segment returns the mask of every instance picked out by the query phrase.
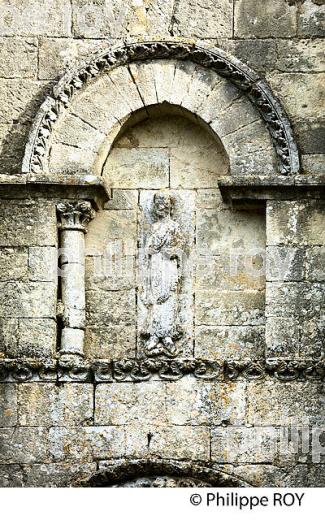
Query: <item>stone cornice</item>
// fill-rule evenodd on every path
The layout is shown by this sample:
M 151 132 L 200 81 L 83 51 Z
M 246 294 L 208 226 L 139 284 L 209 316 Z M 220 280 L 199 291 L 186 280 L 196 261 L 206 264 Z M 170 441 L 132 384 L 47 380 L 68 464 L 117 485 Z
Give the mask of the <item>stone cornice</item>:
M 282 107 L 273 94 L 268 84 L 248 67 L 235 58 L 229 56 L 220 49 L 210 49 L 198 46 L 193 43 L 170 41 L 156 41 L 150 42 L 131 43 L 117 48 L 110 48 L 105 52 L 93 57 L 78 70 L 66 73 L 53 90 L 52 95 L 46 98 L 37 115 L 26 146 L 23 168 L 24 173 L 41 173 L 46 170 L 45 166 L 49 148 L 49 141 L 53 128 L 68 105 L 74 94 L 82 89 L 89 81 L 115 68 L 132 62 L 161 59 L 168 59 L 189 60 L 213 71 L 230 81 L 247 96 L 259 112 L 269 131 L 278 157 L 279 170 L 282 175 L 298 174 L 299 170 L 299 158 L 297 148 L 289 121 Z
M 214 361 L 195 359 L 190 359 L 162 360 L 163 359 L 150 360 L 128 359 L 112 361 L 108 360 L 99 360 L 91 362 L 83 361 L 76 362 L 70 361 L 52 361 L 5 359 L 0 361 L 0 382 L 4 383 L 9 382 L 88 382 L 100 383 L 109 382 L 139 382 L 154 379 L 164 381 L 176 381 L 185 376 L 191 376 L 203 381 L 234 381 L 239 379 L 250 380 L 262 380 L 268 378 L 273 378 L 280 381 L 323 381 L 325 377 L 325 358 L 313 359 L 276 359 L 258 360 L 248 359 L 242 360 Z
M 294 177 L 275 177 L 271 178 L 266 176 L 244 176 L 240 177 L 228 176 L 218 178 L 218 186 L 223 197 L 226 202 L 243 199 L 248 200 L 288 199 L 313 198 L 323 199 L 325 195 L 325 177 L 321 176 L 316 176 L 298 175 Z
M 97 208 L 107 201 L 111 198 L 111 191 L 107 186 L 104 179 L 93 175 L 77 175 L 65 176 L 61 175 L 51 176 L 47 175 L 37 176 L 30 174 L 17 176 L 13 178 L 7 176 L 0 178 L 0 198 L 20 198 L 31 196 L 49 198 L 77 199 L 92 200 Z

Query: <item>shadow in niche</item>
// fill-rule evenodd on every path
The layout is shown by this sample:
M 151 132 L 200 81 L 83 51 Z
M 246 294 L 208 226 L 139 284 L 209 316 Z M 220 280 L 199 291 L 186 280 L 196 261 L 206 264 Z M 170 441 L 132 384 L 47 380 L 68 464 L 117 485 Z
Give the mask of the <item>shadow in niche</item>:
M 87 487 L 252 487 L 250 484 L 237 477 L 216 469 L 191 463 L 171 461 L 149 460 L 135 460 L 131 461 L 124 461 L 120 463 L 114 463 L 106 468 L 97 472 L 88 479 L 80 482 L 76 482 L 74 486 Z
M 101 177 L 104 174 L 110 154 L 119 141 L 123 137 L 139 125 L 149 123 L 158 124 L 163 119 L 172 118 L 183 118 L 193 125 L 198 127 L 208 135 L 218 149 L 218 153 L 222 156 L 224 163 L 219 175 L 228 175 L 230 172 L 230 167 L 228 155 L 220 138 L 202 118 L 182 106 L 174 105 L 165 101 L 158 104 L 148 105 L 130 114 L 123 123 L 121 128 L 111 141 L 109 138 L 106 145 L 104 142 L 99 158 L 105 158 L 102 164 L 98 163 L 97 168 Z M 122 146 L 128 148 L 136 147 L 135 143 L 130 141 L 129 146 Z M 158 137 L 157 139 L 157 146 L 160 147 Z

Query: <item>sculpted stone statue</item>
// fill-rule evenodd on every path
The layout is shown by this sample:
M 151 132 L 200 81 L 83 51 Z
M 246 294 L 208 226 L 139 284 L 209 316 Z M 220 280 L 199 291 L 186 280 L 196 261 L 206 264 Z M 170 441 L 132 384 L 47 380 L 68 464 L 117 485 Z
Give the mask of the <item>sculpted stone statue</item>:
M 154 195 L 152 213 L 154 222 L 145 244 L 145 258 L 146 268 L 144 294 L 144 302 L 147 308 L 147 321 L 144 333 L 146 340 L 144 351 L 147 356 L 165 355 L 169 357 L 174 357 L 179 353 L 175 341 L 183 335 L 179 322 L 179 297 L 182 275 L 182 259 L 185 243 L 185 238 L 177 222 L 172 219 L 171 214 L 173 201 L 167 193 L 159 192 Z

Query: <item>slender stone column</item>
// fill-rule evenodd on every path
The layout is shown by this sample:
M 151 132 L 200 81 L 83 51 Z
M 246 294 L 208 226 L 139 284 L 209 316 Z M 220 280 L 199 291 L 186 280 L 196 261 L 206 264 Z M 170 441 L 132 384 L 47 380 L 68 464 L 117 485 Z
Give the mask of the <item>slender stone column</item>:
M 69 354 L 83 356 L 85 321 L 85 243 L 84 236 L 86 232 L 86 227 L 90 220 L 94 218 L 95 212 L 92 208 L 91 203 L 87 201 L 79 201 L 77 202 L 71 202 L 61 203 L 57 205 L 57 209 L 60 220 L 59 224 L 60 234 L 60 254 L 61 296 L 63 307 L 62 312 L 63 326 L 61 340 L 60 354 L 65 355 Z

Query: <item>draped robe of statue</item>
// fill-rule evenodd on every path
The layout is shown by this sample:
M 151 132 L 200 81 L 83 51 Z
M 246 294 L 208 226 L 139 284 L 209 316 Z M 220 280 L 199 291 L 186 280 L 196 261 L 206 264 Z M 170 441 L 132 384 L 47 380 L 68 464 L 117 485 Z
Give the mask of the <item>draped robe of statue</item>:
M 163 354 L 172 358 L 179 353 L 174 341 L 182 335 L 179 320 L 179 299 L 182 271 L 182 260 L 184 239 L 179 226 L 170 216 L 171 200 L 168 195 L 157 193 L 154 199 L 153 214 L 156 220 L 151 227 L 151 232 L 148 237 L 145 248 L 146 264 L 145 297 L 148 312 L 147 319 L 145 353 L 149 356 L 153 356 Z

